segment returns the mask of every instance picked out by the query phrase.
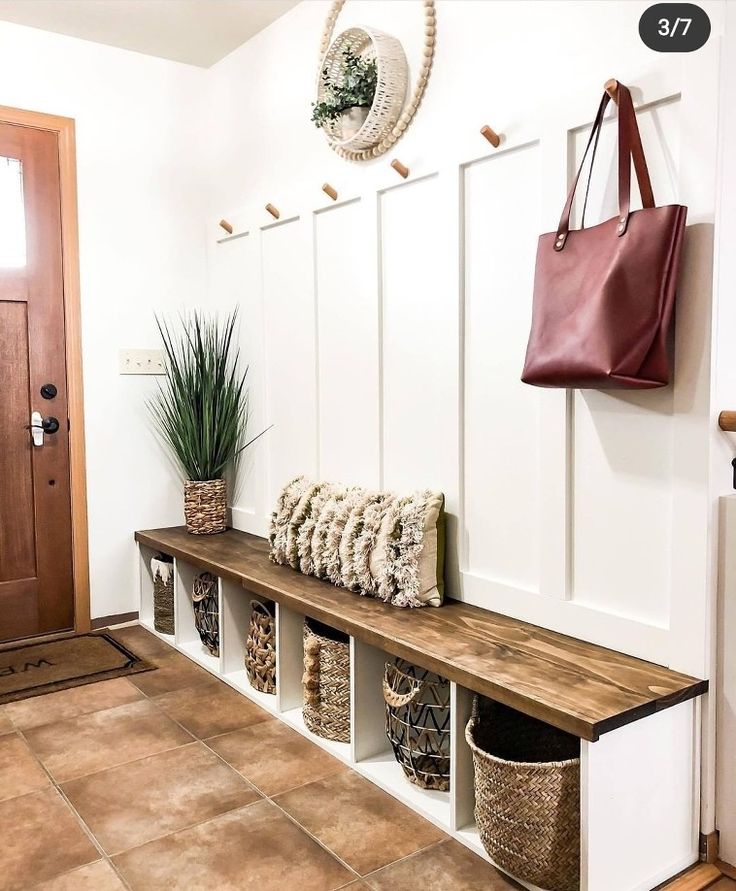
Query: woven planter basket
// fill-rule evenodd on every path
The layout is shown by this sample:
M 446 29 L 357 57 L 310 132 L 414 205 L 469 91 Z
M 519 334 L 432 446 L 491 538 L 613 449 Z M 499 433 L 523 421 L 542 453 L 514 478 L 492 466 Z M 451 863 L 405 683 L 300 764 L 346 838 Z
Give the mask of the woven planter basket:
M 441 791 L 450 791 L 450 686 L 448 681 L 435 673 L 419 668 L 401 659 L 396 659 L 394 663 L 386 662 L 383 689 L 386 706 L 386 733 L 397 761 L 410 781 L 423 788 Z
M 466 739 L 472 751 L 475 773 L 475 815 L 482 843 L 493 861 L 514 876 L 550 891 L 578 891 L 580 884 L 580 773 L 579 740 L 551 726 L 496 703 L 476 698 L 471 718 L 466 729 Z
M 245 665 L 248 678 L 251 685 L 256 690 L 270 694 L 276 694 L 276 635 L 275 618 L 272 611 L 274 607 L 253 599 L 251 605 L 251 614 L 245 652 Z
M 151 568 L 153 579 L 154 628 L 157 632 L 173 635 L 175 630 L 174 621 L 174 592 L 173 559 L 159 555 L 151 559 Z
M 218 586 L 217 578 L 208 572 L 204 572 L 194 578 L 192 593 L 195 626 L 202 642 L 212 655 L 219 656 L 219 619 Z
M 318 101 L 322 101 L 325 95 L 324 70 L 329 83 L 340 84 L 344 77 L 342 70 L 345 51 L 352 51 L 355 55 L 375 58 L 377 63 L 377 83 L 372 105 L 362 126 L 347 138 L 343 138 L 341 121 L 328 122 L 323 127 L 330 143 L 344 151 L 359 151 L 373 148 L 390 133 L 399 120 L 406 97 L 408 74 L 407 62 L 401 43 L 395 38 L 378 30 L 367 27 L 352 27 L 338 35 L 328 49 L 322 61 L 318 86 Z
M 350 657 L 348 636 L 312 620 L 306 619 L 304 627 L 304 672 L 303 679 L 304 697 L 303 716 L 306 727 L 320 737 L 342 742 L 350 742 Z
M 184 504 L 185 520 L 187 531 L 192 534 L 216 534 L 226 530 L 227 489 L 225 480 L 198 481 L 186 480 L 184 486 Z

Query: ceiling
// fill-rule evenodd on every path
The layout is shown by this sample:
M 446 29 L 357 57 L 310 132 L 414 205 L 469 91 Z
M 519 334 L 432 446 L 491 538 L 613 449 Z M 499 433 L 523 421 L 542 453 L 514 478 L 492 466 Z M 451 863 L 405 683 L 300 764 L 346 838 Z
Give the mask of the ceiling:
M 296 5 L 299 0 L 0 0 L 0 19 L 11 22 L 202 67 L 209 67 Z

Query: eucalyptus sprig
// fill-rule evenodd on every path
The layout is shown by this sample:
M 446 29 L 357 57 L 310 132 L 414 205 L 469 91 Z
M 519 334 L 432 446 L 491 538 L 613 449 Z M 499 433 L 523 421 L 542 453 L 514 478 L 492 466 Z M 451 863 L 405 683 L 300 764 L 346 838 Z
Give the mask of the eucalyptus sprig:
M 377 66 L 376 59 L 357 55 L 350 49 L 346 49 L 343 54 L 343 61 L 334 81 L 330 79 L 329 68 L 325 67 L 322 73 L 322 80 L 324 87 L 323 97 L 320 101 L 312 103 L 312 120 L 318 128 L 327 122 L 337 119 L 342 112 L 353 107 L 370 107 L 373 102 L 377 86 Z
M 266 431 L 246 442 L 245 437 L 249 416 L 246 382 L 248 366 L 241 370 L 239 352 L 234 339 L 237 309 L 222 322 L 216 318 L 206 318 L 199 310 L 179 318 L 178 330 L 163 318 L 156 317 L 166 355 L 167 375 L 148 405 L 160 435 L 171 449 L 185 477 L 190 480 L 204 481 L 218 479 L 231 467 L 236 465 L 240 454 Z

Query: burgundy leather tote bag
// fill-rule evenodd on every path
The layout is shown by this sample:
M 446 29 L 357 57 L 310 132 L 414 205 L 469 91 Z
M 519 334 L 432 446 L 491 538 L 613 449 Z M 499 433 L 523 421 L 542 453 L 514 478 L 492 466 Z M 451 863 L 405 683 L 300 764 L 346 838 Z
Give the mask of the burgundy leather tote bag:
M 522 379 L 527 384 L 550 387 L 646 389 L 669 384 L 668 331 L 672 319 L 675 293 L 687 208 L 679 205 L 656 207 L 630 92 L 623 84 L 618 84 L 618 216 L 593 227 L 569 230 L 569 221 L 574 195 L 588 153 L 592 144 L 591 173 L 609 94 L 603 95 L 582 161 L 565 205 L 557 231 L 541 235 L 538 245 L 533 300 L 533 316 Z M 630 210 L 631 163 L 632 158 L 644 209 Z

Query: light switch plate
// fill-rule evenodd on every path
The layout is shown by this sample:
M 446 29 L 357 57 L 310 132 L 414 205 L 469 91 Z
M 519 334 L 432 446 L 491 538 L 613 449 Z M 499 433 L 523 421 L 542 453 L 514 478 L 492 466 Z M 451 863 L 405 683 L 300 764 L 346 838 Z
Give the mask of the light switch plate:
M 120 361 L 120 374 L 166 375 L 165 360 L 165 354 L 163 350 L 143 349 L 125 349 L 120 351 L 119 357 Z

